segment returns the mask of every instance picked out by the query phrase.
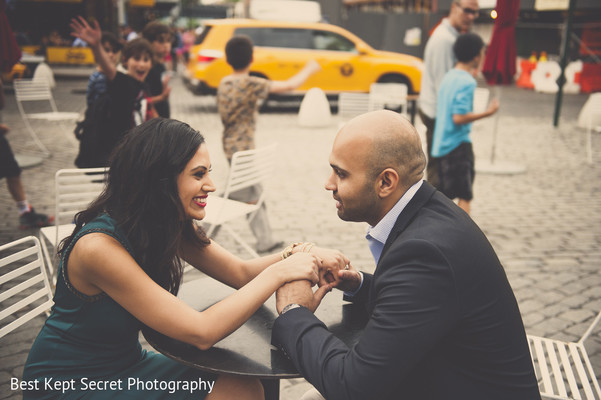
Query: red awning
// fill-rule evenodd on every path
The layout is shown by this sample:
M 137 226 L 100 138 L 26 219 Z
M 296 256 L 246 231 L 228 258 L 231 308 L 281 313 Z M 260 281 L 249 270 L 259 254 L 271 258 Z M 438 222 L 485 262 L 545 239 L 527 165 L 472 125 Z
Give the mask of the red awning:
M 518 18 L 520 5 L 520 0 L 497 0 L 496 10 L 498 15 L 495 23 L 491 40 L 486 53 L 484 64 L 482 72 L 484 76 L 489 84 L 507 84 L 511 83 L 516 72 L 516 52 L 515 25 Z

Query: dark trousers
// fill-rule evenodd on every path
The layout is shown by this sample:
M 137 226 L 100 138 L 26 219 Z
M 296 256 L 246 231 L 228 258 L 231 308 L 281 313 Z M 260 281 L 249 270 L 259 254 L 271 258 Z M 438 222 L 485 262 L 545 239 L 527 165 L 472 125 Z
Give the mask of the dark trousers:
M 426 127 L 427 159 L 428 158 L 427 166 L 426 171 L 426 178 L 429 183 L 433 186 L 438 188 L 439 184 L 438 168 L 438 164 L 437 159 L 431 156 L 431 153 L 433 141 L 434 128 L 435 124 L 435 119 L 429 117 L 423 113 L 421 109 L 419 109 L 419 114 L 422 121 Z

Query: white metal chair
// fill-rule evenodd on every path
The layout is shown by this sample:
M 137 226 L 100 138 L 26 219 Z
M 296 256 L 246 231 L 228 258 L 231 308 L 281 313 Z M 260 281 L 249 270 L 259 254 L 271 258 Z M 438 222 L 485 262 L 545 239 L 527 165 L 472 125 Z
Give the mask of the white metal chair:
M 583 342 L 589 337 L 601 319 L 601 312 L 599 312 L 592 323 L 578 342 L 569 342 L 528 335 L 528 341 L 536 374 L 539 382 L 539 387 L 542 397 L 553 399 L 578 399 L 597 400 L 601 399 L 601 390 Z
M 339 124 L 339 128 L 347 121 L 357 116 L 370 111 L 370 97 L 369 93 L 351 92 L 340 92 L 338 99 L 338 114 L 341 118 Z
M 30 80 L 19 79 L 13 83 L 18 108 L 22 118 L 35 144 L 45 156 L 49 156 L 50 152 L 40 140 L 32 126 L 30 120 L 40 120 L 61 122 L 68 121 L 76 121 L 81 115 L 76 112 L 62 112 L 58 111 L 57 107 L 47 80 L 44 79 Z M 46 112 L 27 113 L 24 104 L 28 102 L 48 102 L 50 111 Z
M 209 225 L 207 232 L 208 237 L 218 228 L 225 231 L 250 254 L 254 257 L 258 257 L 257 253 L 243 240 L 241 236 L 228 226 L 228 222 L 245 216 L 250 220 L 265 201 L 265 190 L 262 191 L 258 200 L 252 204 L 231 199 L 229 195 L 240 190 L 264 183 L 273 173 L 276 144 L 257 149 L 242 151 L 234 153 L 231 163 L 230 170 L 224 192 L 221 196 L 210 195 L 207 202 L 206 215 L 202 222 Z
M 73 222 L 73 218 L 77 212 L 81 211 L 87 207 L 100 193 L 104 189 L 105 181 L 106 168 L 85 168 L 83 169 L 62 169 L 57 171 L 55 175 L 55 222 L 53 226 L 40 228 L 40 239 L 47 264 L 49 269 L 52 282 L 54 282 L 55 276 L 55 269 L 46 244 L 47 240 L 55 249 L 65 237 L 71 234 L 75 226 Z
M 408 108 L 407 104 L 408 88 L 406 84 L 398 83 L 373 83 L 370 85 L 369 100 L 369 110 L 372 111 L 381 109 L 400 110 L 401 113 L 408 117 Z
M 39 240 L 32 235 L 0 246 L 0 338 L 42 313 L 47 313 L 53 304 L 51 287 L 48 278 Z

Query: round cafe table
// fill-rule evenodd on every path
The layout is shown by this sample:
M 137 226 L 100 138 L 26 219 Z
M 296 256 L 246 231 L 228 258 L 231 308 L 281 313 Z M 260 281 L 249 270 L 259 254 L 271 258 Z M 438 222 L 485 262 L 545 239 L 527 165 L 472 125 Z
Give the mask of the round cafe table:
M 278 315 L 275 306 L 275 295 L 260 307 L 245 324 L 229 336 L 216 344 L 209 350 L 203 351 L 193 346 L 161 334 L 148 328 L 142 331 L 149 344 L 164 355 L 188 366 L 215 373 L 247 376 L 261 379 L 265 388 L 266 399 L 279 399 L 279 380 L 300 377 L 292 362 L 279 350 L 270 344 L 273 322 Z M 315 315 L 327 325 L 331 332 L 349 346 L 353 346 L 358 340 L 367 321 L 367 317 L 362 306 L 344 302 L 340 291 L 334 290 L 324 298 Z M 209 277 L 184 283 L 181 287 L 179 297 L 196 309 L 204 310 L 235 291 L 233 289 Z

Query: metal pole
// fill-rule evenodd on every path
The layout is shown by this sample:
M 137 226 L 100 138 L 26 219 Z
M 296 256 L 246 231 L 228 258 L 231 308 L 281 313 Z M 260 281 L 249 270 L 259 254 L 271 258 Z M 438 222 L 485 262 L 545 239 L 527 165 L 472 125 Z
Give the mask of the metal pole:
M 496 145 L 498 129 L 499 115 L 499 114 L 498 110 L 495 114 L 494 119 L 494 123 L 492 139 L 491 157 L 491 161 L 490 162 L 492 166 L 495 162 L 496 152 Z M 501 85 L 495 86 L 496 90 L 496 96 L 495 96 L 500 103 L 501 101 Z
M 565 83 L 565 69 L 567 62 L 568 53 L 570 45 L 570 40 L 573 11 L 576 5 L 576 0 L 570 0 L 569 2 L 568 15 L 563 34 L 563 38 L 562 51 L 560 63 L 561 72 L 557 82 L 559 87 L 556 98 L 554 117 L 553 123 L 554 127 L 558 126 L 563 94 L 563 87 Z

